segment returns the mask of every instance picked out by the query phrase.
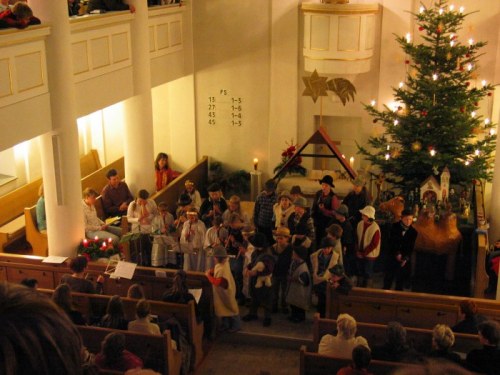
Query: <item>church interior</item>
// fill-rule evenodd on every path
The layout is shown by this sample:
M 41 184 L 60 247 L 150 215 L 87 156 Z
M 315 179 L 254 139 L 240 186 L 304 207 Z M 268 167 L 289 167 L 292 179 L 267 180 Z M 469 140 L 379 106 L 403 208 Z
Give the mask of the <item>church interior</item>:
M 453 255 L 443 256 L 449 243 L 437 243 L 437 255 L 420 254 L 414 291 L 383 291 L 381 277 L 374 279 L 373 289 L 356 287 L 345 297 L 328 288 L 326 317 L 320 317 L 308 311 L 306 323 L 295 325 L 279 314 L 268 329 L 258 322 L 244 322 L 241 332 L 219 334 L 213 311 L 212 287 L 202 272 L 188 272 L 188 286 L 203 291 L 198 321 L 191 304 L 173 312 L 187 322 L 194 358 L 190 374 L 326 374 L 349 364 L 351 360 L 326 358 L 316 352 L 322 335 L 336 330 L 338 313 L 352 314 L 358 322 L 358 334 L 382 344 L 388 322 L 398 319 L 407 329 L 408 340 L 420 345 L 430 345 L 432 330 L 437 322 L 453 326 L 460 320 L 460 304 L 465 297 L 473 299 L 481 314 L 500 322 L 500 290 L 484 294 L 491 280 L 484 264 L 500 235 L 500 152 L 497 125 L 500 121 L 500 96 L 496 87 L 500 79 L 500 2 L 496 0 L 262 0 L 237 2 L 226 0 L 183 0 L 177 4 L 149 6 L 146 0 L 124 0 L 136 9 L 70 17 L 64 1 L 27 0 L 35 15 L 42 21 L 39 26 L 0 30 L 0 280 L 18 282 L 27 277 L 36 278 L 42 291 L 50 296 L 70 263 L 42 264 L 43 257 L 75 257 L 85 235 L 82 207 L 82 189 L 91 188 L 100 193 L 107 183 L 106 172 L 115 167 L 134 196 L 143 188 L 158 202 L 165 200 L 173 213 L 186 180 L 194 180 L 205 200 L 209 184 L 217 179 L 216 166 L 229 175 L 245 176 L 222 191 L 227 201 L 232 194 L 240 195 L 251 218 L 255 200 L 269 179 L 276 179 L 279 192 L 300 185 L 310 204 L 326 175 L 332 175 L 336 193 L 342 200 L 350 191 L 355 177 L 362 177 L 377 209 L 400 192 L 359 149 L 370 149 L 370 139 L 384 135 L 383 121 L 375 121 L 367 107 L 396 112 L 402 108 L 394 89 L 403 88 L 412 73 L 408 54 L 397 41 L 398 37 L 419 43 L 425 40 L 416 18 L 425 9 L 442 2 L 447 10 L 467 14 L 456 36 L 465 46 L 484 41 L 468 86 L 492 89 L 480 99 L 473 114 L 483 120 L 495 145 L 487 171 L 491 178 L 473 180 L 467 189 L 468 203 L 459 202 L 458 223 L 436 225 L 436 233 L 462 238 L 459 250 L 453 241 Z M 82 309 L 105 306 L 111 294 L 123 295 L 127 315 L 134 315 L 135 302 L 124 297 L 132 282 L 141 283 L 150 297 L 152 315 L 166 314 L 169 304 L 157 300 L 172 283 L 175 270 L 138 266 L 132 280 L 107 278 L 103 296 L 77 296 Z M 454 174 L 440 166 L 438 171 L 429 169 L 411 199 L 451 200 Z M 161 152 L 167 153 L 169 166 L 181 175 L 160 191 L 155 190 L 154 159 Z M 180 354 L 168 347 L 154 364 L 156 371 L 167 374 L 182 374 Z M 42 235 L 36 228 L 35 209 L 42 180 L 48 231 Z M 477 335 L 455 334 L 455 351 L 463 355 L 479 346 Z M 80 329 L 84 342 L 99 351 L 102 332 Z M 293 154 L 300 159 L 299 172 L 282 177 L 278 172 Z M 370 368 L 374 374 L 389 374 L 398 366 L 374 360 Z M 90 262 L 88 270 L 91 281 L 106 270 L 106 264 Z M 431 146 L 413 143 L 413 153 L 427 147 Z M 418 205 L 406 195 L 406 207 Z M 163 337 L 147 345 L 165 345 Z M 387 147 L 386 160 L 395 155 Z M 375 272 L 382 273 L 382 265 L 375 265 Z M 434 105 L 445 99 L 434 96 Z

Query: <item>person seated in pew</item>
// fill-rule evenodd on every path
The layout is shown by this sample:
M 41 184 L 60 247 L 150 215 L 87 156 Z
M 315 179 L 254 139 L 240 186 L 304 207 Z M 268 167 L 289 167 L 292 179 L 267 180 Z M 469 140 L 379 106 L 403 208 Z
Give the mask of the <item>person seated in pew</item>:
M 125 317 L 125 314 L 122 300 L 120 296 L 115 295 L 109 300 L 106 311 L 106 315 L 103 316 L 98 325 L 101 327 L 114 329 L 127 330 L 128 325 L 128 321 Z
M 47 225 L 46 220 L 45 203 L 44 194 L 43 183 L 39 188 L 38 194 L 39 198 L 36 205 L 36 218 L 37 226 L 38 230 L 42 233 L 47 233 Z
M 127 215 L 127 210 L 129 205 L 134 199 L 134 198 L 129 189 L 127 184 L 121 180 L 116 169 L 111 169 L 106 173 L 106 177 L 108 180 L 108 184 L 102 189 L 101 193 L 103 210 L 104 210 L 106 217 L 122 216 Z
M 3 281 L 0 285 L 0 314 L 2 321 L 0 328 L 0 374 L 32 374 L 43 375 L 66 374 L 82 374 L 82 341 L 78 331 L 66 314 L 45 296 L 31 289 Z
M 406 329 L 398 322 L 394 321 L 387 324 L 386 338 L 386 342 L 382 345 L 372 347 L 372 358 L 378 360 L 394 362 L 420 362 L 418 353 L 407 344 L 407 334 Z
M 21 280 L 20 284 L 26 287 L 36 290 L 38 287 L 38 283 L 37 279 L 31 278 L 23 278 L 25 279 Z
M 69 266 L 73 273 L 71 274 L 64 274 L 61 278 L 61 284 L 68 284 L 73 292 L 90 293 L 92 294 L 97 293 L 102 293 L 102 289 L 104 281 L 104 277 L 101 275 L 98 276 L 95 288 L 91 281 L 86 279 L 87 276 L 85 272 L 87 268 L 88 262 L 86 257 L 82 256 L 78 256 L 71 259 Z
M 328 282 L 333 289 L 337 292 L 346 295 L 352 290 L 353 283 L 349 277 L 345 273 L 344 268 L 342 264 L 337 264 L 328 270 L 331 276 Z
M 367 340 L 361 336 L 355 336 L 357 328 L 356 320 L 351 316 L 347 314 L 339 314 L 337 318 L 337 335 L 332 335 L 328 334 L 323 336 L 320 341 L 318 349 L 318 353 L 320 354 L 333 356 L 339 358 L 344 358 L 348 359 L 351 358 L 353 348 L 359 345 L 362 345 L 370 349 Z
M 127 292 L 127 298 L 141 299 L 145 299 L 146 298 L 145 293 L 143 287 L 139 284 L 135 283 L 130 286 Z
M 201 196 L 198 190 L 197 190 L 194 182 L 190 180 L 186 180 L 185 183 L 185 189 L 182 194 L 186 194 L 191 198 L 193 207 L 199 210 L 202 204 L 202 201 Z
M 125 349 L 125 337 L 122 333 L 116 332 L 107 334 L 101 345 L 101 352 L 95 356 L 95 364 L 101 369 L 117 371 L 126 371 L 131 369 L 142 368 L 143 366 L 143 361 L 139 357 Z
M 87 13 L 91 13 L 94 11 L 115 11 L 130 10 L 131 13 L 135 13 L 135 8 L 133 5 L 129 5 L 123 2 L 123 0 L 89 0 L 87 9 Z
M 66 284 L 60 284 L 54 291 L 52 298 L 55 304 L 61 308 L 75 325 L 86 325 L 86 321 L 82 314 L 77 310 L 73 306 L 71 291 L 70 287 Z
M 7 9 L 0 13 L 0 29 L 10 28 L 14 28 L 23 29 L 31 25 L 38 25 L 42 23 L 38 18 L 33 16 L 33 11 L 26 2 L 18 1 L 11 9 Z
M 470 351 L 467 355 L 466 360 L 466 367 L 472 371 L 484 373 L 491 375 L 498 375 L 500 372 L 500 350 L 498 347 L 500 339 L 500 325 L 495 321 L 486 321 L 479 324 L 478 329 L 479 340 L 483 347 L 483 348 Z
M 166 153 L 160 152 L 157 156 L 154 163 L 155 171 L 155 181 L 156 191 L 160 191 L 164 188 L 182 173 L 175 171 L 169 167 L 168 159 L 168 155 Z
M 151 322 L 150 307 L 150 303 L 146 299 L 142 299 L 137 302 L 136 308 L 136 320 L 128 322 L 128 329 L 129 331 L 142 333 L 154 335 L 161 335 L 159 325 Z
M 438 324 L 433 328 L 432 341 L 432 349 L 430 353 L 429 352 L 429 357 L 434 358 L 438 358 L 447 360 L 458 364 L 462 363 L 461 357 L 450 349 L 454 345 L 455 339 L 453 332 L 449 326 L 442 324 Z
M 83 198 L 82 202 L 84 218 L 85 234 L 86 238 L 93 239 L 97 237 L 100 240 L 108 240 L 110 237 L 114 246 L 117 246 L 122 232 L 121 228 L 107 225 L 97 216 L 97 212 L 95 208 L 95 203 L 99 194 L 94 189 L 86 188 L 83 192 Z
M 187 273 L 183 270 L 177 270 L 174 275 L 173 282 L 170 288 L 165 291 L 162 297 L 162 301 L 172 303 L 187 304 L 191 301 L 195 301 L 195 307 L 196 317 L 198 318 L 199 315 L 196 301 L 193 295 L 189 291 L 187 284 Z
M 368 371 L 368 369 L 371 359 L 371 352 L 366 346 L 362 345 L 357 345 L 352 351 L 352 364 L 348 366 L 341 368 L 337 373 L 337 375 L 372 375 L 372 373 Z
M 474 301 L 468 299 L 461 301 L 460 306 L 460 312 L 464 319 L 462 320 L 454 326 L 452 328 L 453 332 L 460 333 L 477 334 L 478 330 L 478 325 L 488 319 L 486 317 L 477 313 L 477 306 Z

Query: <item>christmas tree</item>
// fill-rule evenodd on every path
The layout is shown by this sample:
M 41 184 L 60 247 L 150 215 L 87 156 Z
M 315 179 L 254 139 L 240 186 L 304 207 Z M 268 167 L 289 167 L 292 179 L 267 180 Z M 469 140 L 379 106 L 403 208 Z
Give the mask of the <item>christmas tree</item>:
M 407 56 L 405 62 L 407 69 L 405 81 L 393 90 L 395 99 L 398 103 L 393 109 L 385 105 L 383 110 L 377 110 L 374 102 L 364 107 L 374 118 L 373 123 L 382 123 L 385 133 L 368 139 L 370 147 L 359 147 L 359 152 L 385 175 L 387 180 L 405 192 L 418 188 L 423 181 L 432 174 L 438 175 L 446 166 L 450 171 L 453 184 L 467 185 L 474 179 L 491 179 L 495 135 L 494 124 L 485 116 L 478 115 L 479 102 L 492 96 L 493 86 L 485 81 L 480 81 L 477 75 L 479 51 L 487 43 L 471 40 L 461 41 L 457 34 L 467 15 L 462 7 L 457 8 L 443 0 L 437 0 L 431 8 L 420 7 L 420 12 L 414 15 L 419 31 L 419 43 L 413 42 L 410 34 L 395 37 Z

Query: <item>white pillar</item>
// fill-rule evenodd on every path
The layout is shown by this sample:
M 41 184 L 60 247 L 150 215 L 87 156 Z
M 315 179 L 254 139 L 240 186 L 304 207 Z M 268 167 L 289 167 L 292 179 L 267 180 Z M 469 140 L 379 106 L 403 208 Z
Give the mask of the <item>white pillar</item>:
M 273 169 L 281 160 L 281 154 L 286 142 L 293 138 L 294 142 L 298 142 L 298 116 L 297 112 L 298 104 L 297 90 L 298 84 L 298 64 L 297 59 L 298 51 L 299 20 L 300 0 L 273 0 L 271 4 L 271 56 L 270 79 L 270 96 L 269 131 L 269 143 L 268 148 L 269 152 L 268 171 L 270 176 L 274 176 Z M 255 155 L 249 155 L 248 160 L 249 165 Z
M 154 191 L 154 175 L 153 171 L 154 153 L 152 104 L 151 89 L 151 74 L 149 48 L 148 19 L 148 9 L 146 0 L 131 0 L 127 2 L 136 8 L 131 27 L 131 36 L 133 68 L 134 97 L 125 100 L 125 126 L 124 143 L 125 177 L 131 191 L 135 195 L 139 189 L 145 189 L 151 192 Z
M 41 155 L 48 234 L 48 243 L 49 255 L 68 256 L 74 256 L 78 245 L 84 235 L 83 212 L 81 202 L 81 192 L 78 132 L 76 120 L 75 100 L 72 67 L 71 34 L 66 2 L 54 1 L 47 7 L 47 0 L 30 0 L 29 4 L 35 15 L 41 19 L 43 23 L 50 23 L 51 33 L 47 40 L 47 58 L 48 80 L 51 99 L 52 133 L 40 136 Z

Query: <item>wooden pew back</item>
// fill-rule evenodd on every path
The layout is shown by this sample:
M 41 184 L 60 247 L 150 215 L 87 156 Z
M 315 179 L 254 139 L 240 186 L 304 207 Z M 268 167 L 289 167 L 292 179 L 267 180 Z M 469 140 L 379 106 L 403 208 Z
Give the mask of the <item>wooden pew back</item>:
M 300 350 L 300 375 L 316 375 L 335 374 L 342 368 L 351 364 L 351 360 L 322 355 L 307 351 L 305 346 L 302 346 Z M 391 374 L 395 370 L 401 367 L 419 369 L 418 365 L 372 360 L 368 368 L 371 373 L 379 375 Z
M 126 337 L 125 348 L 142 359 L 145 367 L 159 372 L 163 374 L 176 375 L 180 374 L 181 362 L 181 353 L 172 348 L 170 331 L 165 331 L 162 336 L 157 336 L 132 332 L 97 327 L 87 326 L 77 326 L 83 341 L 83 343 L 90 352 L 95 354 L 101 351 L 101 344 L 104 339 L 109 333 L 116 332 L 122 333 Z
M 124 162 L 124 157 L 122 157 L 105 166 L 82 178 L 81 183 L 82 191 L 87 188 L 91 188 L 96 190 L 99 194 L 108 182 L 106 177 L 106 173 L 111 169 L 116 169 L 121 177 L 123 179 L 125 175 Z
M 358 321 L 370 323 L 384 323 L 391 320 L 400 321 L 403 325 L 421 328 L 431 328 L 436 324 L 441 323 L 454 326 L 461 318 L 458 304 L 465 299 L 472 299 L 476 304 L 481 314 L 496 320 L 500 320 L 500 302 L 493 300 L 421 293 L 395 291 L 366 288 L 353 288 L 347 296 L 336 293 L 331 287 L 327 289 L 327 318 L 334 319 L 341 312 L 354 316 Z
M 42 256 L 48 256 L 48 242 L 46 233 L 41 233 L 38 229 L 36 219 L 36 205 L 24 209 L 24 213 L 26 229 L 26 240 L 31 244 L 32 250 L 33 255 Z

